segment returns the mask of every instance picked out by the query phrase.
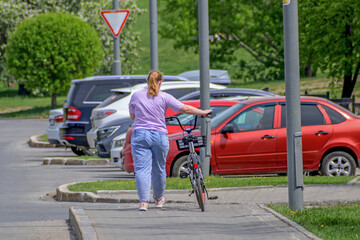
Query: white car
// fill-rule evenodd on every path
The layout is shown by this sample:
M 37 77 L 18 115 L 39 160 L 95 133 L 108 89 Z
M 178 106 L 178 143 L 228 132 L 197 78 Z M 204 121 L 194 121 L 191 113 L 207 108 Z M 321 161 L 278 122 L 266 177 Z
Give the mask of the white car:
M 95 148 L 96 145 L 97 129 L 106 123 L 120 118 L 128 117 L 129 113 L 128 106 L 133 93 L 145 88 L 148 84 L 144 83 L 129 88 L 125 88 L 113 89 L 114 94 L 109 97 L 96 107 L 92 111 L 90 119 L 92 124 L 92 128 L 87 132 L 87 140 L 90 148 Z M 196 81 L 167 81 L 161 83 L 161 91 L 166 92 L 174 96 L 175 98 L 179 98 L 191 92 L 198 91 L 200 88 L 200 82 Z M 210 89 L 221 89 L 226 88 L 225 86 L 213 84 L 210 83 Z
M 60 138 L 59 131 L 60 126 L 62 126 L 63 122 L 63 109 L 61 108 L 59 109 L 50 110 L 49 117 L 49 123 L 47 131 L 48 139 L 49 144 L 62 145 L 64 144 Z
M 120 167 L 118 168 L 122 169 L 122 164 L 123 160 L 121 154 L 125 142 L 126 134 L 127 133 L 123 133 L 113 139 L 110 152 L 111 163 L 115 166 Z

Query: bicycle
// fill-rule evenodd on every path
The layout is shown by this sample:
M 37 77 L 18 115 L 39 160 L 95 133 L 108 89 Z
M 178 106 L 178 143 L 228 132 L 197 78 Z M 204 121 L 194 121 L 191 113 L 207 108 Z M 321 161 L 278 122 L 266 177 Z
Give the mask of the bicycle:
M 200 163 L 200 159 L 195 150 L 195 148 L 200 147 L 205 147 L 205 136 L 200 136 L 198 137 L 190 133 L 196 128 L 197 124 L 196 125 L 198 116 L 195 116 L 194 125 L 187 129 L 186 130 L 180 121 L 175 115 L 171 117 L 167 117 L 165 121 L 173 121 L 175 118 L 183 131 L 188 133 L 183 139 L 176 140 L 178 149 L 183 150 L 189 149 L 189 153 L 187 159 L 188 168 L 188 172 L 184 172 L 180 173 L 180 178 L 185 178 L 189 177 L 192 188 L 192 192 L 188 195 L 190 196 L 195 193 L 197 201 L 202 212 L 205 210 L 205 193 L 208 200 L 213 200 L 218 198 L 215 196 L 209 197 L 205 184 L 204 178 L 202 172 Z

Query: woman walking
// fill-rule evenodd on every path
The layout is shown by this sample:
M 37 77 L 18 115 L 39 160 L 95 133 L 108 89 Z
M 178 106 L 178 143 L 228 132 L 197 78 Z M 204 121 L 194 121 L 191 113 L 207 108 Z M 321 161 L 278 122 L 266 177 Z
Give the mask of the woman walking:
M 133 94 L 129 104 L 129 110 L 130 116 L 134 121 L 131 142 L 132 151 L 136 183 L 140 204 L 139 211 L 147 211 L 149 202 L 151 183 L 153 188 L 153 197 L 155 201 L 155 207 L 161 208 L 165 202 L 164 194 L 166 179 L 166 172 L 165 167 L 166 157 L 169 149 L 169 145 L 166 125 L 165 120 L 165 114 L 168 107 L 175 112 L 179 112 L 188 114 L 205 116 L 212 112 L 211 110 L 202 110 L 182 103 L 169 94 L 160 91 L 160 87 L 163 80 L 163 75 L 158 71 L 154 70 L 149 73 L 147 80 L 147 87 Z

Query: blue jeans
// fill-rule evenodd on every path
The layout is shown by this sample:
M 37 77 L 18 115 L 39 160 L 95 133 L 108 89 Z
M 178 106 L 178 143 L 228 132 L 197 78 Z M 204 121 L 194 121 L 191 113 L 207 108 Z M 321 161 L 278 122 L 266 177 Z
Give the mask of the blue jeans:
M 166 168 L 165 170 L 166 157 L 168 153 L 169 147 L 168 135 L 166 133 L 144 129 L 136 129 L 132 132 L 131 145 L 137 190 L 140 202 L 149 202 L 151 184 L 152 182 L 153 192 L 153 198 L 156 200 L 161 200 L 164 193 L 166 182 Z

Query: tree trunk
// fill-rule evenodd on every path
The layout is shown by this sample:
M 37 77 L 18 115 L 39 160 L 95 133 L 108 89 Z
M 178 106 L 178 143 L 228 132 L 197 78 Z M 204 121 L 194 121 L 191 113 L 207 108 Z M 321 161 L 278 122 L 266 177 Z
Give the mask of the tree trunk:
M 309 65 L 303 67 L 304 71 L 306 77 L 315 77 L 316 75 L 316 71 L 313 72 L 312 65 L 312 63 L 307 64 Z
M 351 62 L 345 61 L 345 65 L 344 68 L 345 70 L 343 87 L 342 96 L 342 98 L 351 98 L 352 93 L 356 82 L 357 74 L 359 65 L 358 64 L 357 68 L 354 73 L 354 79 L 353 77 L 352 66 L 355 62 Z M 346 24 L 345 29 L 345 34 L 346 44 L 347 50 L 346 48 L 345 55 L 346 59 L 351 59 L 351 58 L 353 54 L 353 47 L 354 49 L 352 42 L 349 40 L 352 35 L 352 26 L 348 24 Z
M 57 105 L 56 98 L 56 93 L 52 93 L 51 100 L 51 107 L 53 108 Z

